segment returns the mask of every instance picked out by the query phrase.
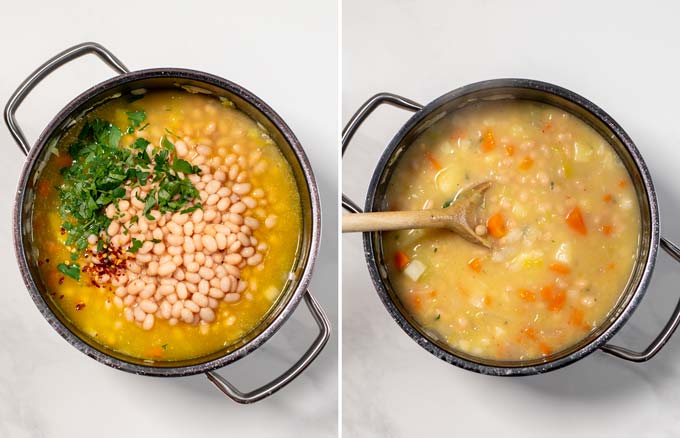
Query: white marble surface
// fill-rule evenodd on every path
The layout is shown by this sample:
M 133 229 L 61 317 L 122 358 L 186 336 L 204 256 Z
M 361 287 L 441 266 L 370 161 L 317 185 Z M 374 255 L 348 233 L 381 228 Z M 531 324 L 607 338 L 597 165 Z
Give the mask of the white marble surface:
M 193 68 L 217 74 L 245 86 L 270 104 L 288 122 L 307 150 L 321 191 L 324 215 L 322 248 L 311 287 L 337 329 L 337 148 L 337 5 L 336 1 L 252 2 L 123 1 L 105 2 L 63 0 L 4 2 L 0 10 L 0 46 L 3 59 L 0 74 L 0 102 L 4 103 L 17 85 L 39 64 L 68 46 L 87 40 L 99 41 L 120 57 L 131 69 L 170 66 Z M 84 356 L 59 337 L 46 323 L 33 304 L 21 280 L 12 251 L 11 210 L 17 181 L 24 159 L 4 126 L 0 127 L 0 168 L 0 219 L 0 277 L 3 283 L 0 316 L 0 432 L 1 438 L 48 437 L 192 436 L 285 437 L 333 437 L 337 435 L 337 330 L 318 360 L 299 378 L 273 397 L 252 406 L 239 406 L 216 391 L 204 376 L 170 379 L 142 377 L 116 371 Z M 70 99 L 96 83 L 112 76 L 112 72 L 92 56 L 65 66 L 42 83 L 25 103 L 17 115 L 29 139 L 35 139 L 44 126 Z M 293 363 L 312 341 L 317 329 L 303 304 L 286 325 L 257 352 L 221 372 L 246 390 L 271 378 Z
M 680 240 L 677 210 L 680 200 L 680 131 L 678 101 L 680 97 L 680 32 L 677 25 L 677 2 L 624 2 L 464 1 L 343 0 L 343 123 L 373 93 L 389 90 L 425 104 L 447 91 L 472 82 L 496 77 L 528 77 L 556 83 L 584 95 L 609 112 L 635 140 L 652 172 L 660 199 L 663 235 Z M 366 269 L 359 235 L 343 236 L 343 433 L 347 437 L 484 436 L 525 437 L 680 437 L 680 339 L 677 334 L 653 360 L 645 364 L 630 364 L 598 352 L 567 368 L 538 377 L 496 378 L 479 375 L 445 364 L 415 344 L 390 318 L 374 292 Z M 377 111 L 357 134 L 343 163 L 343 189 L 363 206 L 367 184 L 379 154 L 410 114 L 385 106 Z M 613 340 L 618 344 L 642 349 L 662 327 L 680 295 L 680 266 L 661 254 L 650 289 L 632 319 Z

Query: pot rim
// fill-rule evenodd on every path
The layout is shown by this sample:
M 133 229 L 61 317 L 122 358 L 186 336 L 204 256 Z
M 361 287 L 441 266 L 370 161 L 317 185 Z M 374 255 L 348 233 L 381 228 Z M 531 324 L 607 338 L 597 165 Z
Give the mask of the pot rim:
M 113 368 L 136 374 L 163 377 L 178 377 L 204 373 L 223 367 L 246 356 L 258 348 L 277 332 L 298 306 L 308 287 L 319 249 L 321 228 L 319 192 L 311 165 L 301 144 L 290 128 L 278 114 L 260 98 L 240 85 L 210 73 L 190 69 L 169 67 L 145 69 L 124 73 L 90 87 L 72 100 L 48 123 L 30 150 L 25 162 L 19 179 L 13 214 L 13 236 L 15 253 L 22 277 L 31 297 L 45 319 L 67 342 L 90 357 Z M 58 127 L 88 101 L 115 87 L 139 80 L 165 78 L 202 82 L 222 89 L 246 101 L 271 122 L 281 133 L 291 148 L 300 165 L 309 192 L 311 219 L 308 256 L 293 292 L 275 319 L 248 343 L 220 357 L 190 365 L 172 367 L 168 366 L 157 367 L 150 365 L 141 365 L 117 358 L 102 350 L 92 347 L 62 323 L 49 306 L 36 286 L 28 266 L 22 238 L 23 228 L 23 203 L 31 171 L 39 163 L 38 158 L 47 145 L 50 137 Z
M 380 298 L 388 312 L 401 328 L 415 341 L 428 352 L 450 364 L 482 374 L 501 376 L 519 376 L 539 374 L 561 368 L 585 357 L 604 345 L 607 341 L 613 337 L 628 320 L 641 301 L 649 285 L 657 256 L 660 237 L 659 228 L 659 214 L 656 194 L 649 170 L 633 141 L 618 123 L 602 109 L 584 97 L 565 88 L 545 82 L 530 79 L 512 78 L 502 78 L 476 82 L 453 90 L 435 99 L 411 116 L 407 122 L 400 128 L 383 152 L 372 175 L 368 189 L 364 211 L 372 211 L 376 201 L 375 195 L 384 171 L 389 161 L 405 137 L 410 131 L 444 104 L 452 100 L 461 98 L 471 93 L 499 88 L 527 89 L 564 99 L 591 114 L 604 124 L 617 136 L 639 170 L 643 189 L 649 204 L 650 230 L 649 250 L 644 265 L 644 269 L 639 282 L 631 297 L 627 302 L 618 304 L 623 309 L 602 333 L 584 346 L 568 355 L 535 365 L 525 366 L 493 366 L 469 360 L 444 349 L 433 342 L 407 320 L 393 301 L 380 275 L 376 252 L 372 242 L 373 233 L 363 233 L 364 252 L 370 276 Z

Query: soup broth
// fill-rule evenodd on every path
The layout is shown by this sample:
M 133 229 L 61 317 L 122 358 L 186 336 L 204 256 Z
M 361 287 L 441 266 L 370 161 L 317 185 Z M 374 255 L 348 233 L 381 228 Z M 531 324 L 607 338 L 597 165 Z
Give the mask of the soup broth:
M 482 358 L 515 361 L 545 357 L 565 349 L 585 338 L 590 332 L 603 323 L 628 283 L 637 255 L 640 232 L 640 213 L 633 184 L 622 162 L 609 143 L 582 120 L 555 107 L 527 101 L 502 101 L 474 103 L 444 118 L 419 136 L 401 157 L 390 180 L 386 200 L 386 210 L 410 210 L 446 207 L 462 188 L 484 180 L 492 181 L 483 206 L 486 230 L 493 242 L 491 251 L 471 243 L 446 230 L 413 230 L 382 233 L 382 241 L 390 282 L 401 302 L 427 333 L 456 349 Z

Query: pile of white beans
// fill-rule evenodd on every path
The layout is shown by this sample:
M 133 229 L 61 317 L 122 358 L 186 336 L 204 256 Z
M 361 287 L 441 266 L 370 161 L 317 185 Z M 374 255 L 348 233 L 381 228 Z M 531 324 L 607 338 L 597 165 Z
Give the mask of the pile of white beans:
M 172 326 L 181 321 L 188 324 L 208 324 L 216 320 L 216 310 L 220 301 L 232 303 L 251 296 L 247 291 L 247 282 L 241 279 L 241 270 L 247 266 L 262 270 L 263 255 L 269 247 L 256 239 L 252 233 L 261 225 L 253 215 L 254 210 L 267 205 L 264 192 L 260 189 L 254 189 L 248 181 L 245 163 L 237 154 L 228 154 L 218 168 L 206 165 L 213 153 L 209 146 L 188 146 L 189 139 L 175 143 L 176 155 L 202 168 L 200 175 L 188 175 L 189 179 L 199 191 L 203 208 L 186 214 L 176 213 L 161 214 L 157 209 L 149 212 L 156 220 L 149 220 L 142 215 L 144 199 L 152 189 L 151 185 L 129 189 L 125 199 L 107 207 L 106 214 L 112 221 L 107 231 L 112 245 L 128 250 L 133 238 L 144 242 L 136 253 L 128 253 L 125 274 L 99 280 L 110 281 L 115 288 L 114 304 L 122 309 L 126 319 L 135 322 L 145 330 L 153 329 L 156 318 L 167 319 Z M 271 214 L 264 220 L 266 228 L 274 228 L 277 218 Z M 98 238 L 92 234 L 89 239 L 93 252 Z M 135 223 L 130 222 L 135 215 L 139 218 Z

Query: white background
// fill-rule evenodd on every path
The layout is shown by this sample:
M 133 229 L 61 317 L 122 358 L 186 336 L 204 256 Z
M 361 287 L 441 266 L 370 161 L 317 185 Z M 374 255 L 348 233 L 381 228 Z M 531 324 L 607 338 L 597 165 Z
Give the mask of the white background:
M 337 328 L 337 92 L 338 70 L 336 1 L 251 2 L 127 1 L 108 2 L 63 0 L 54 2 L 5 1 L 0 12 L 0 47 L 3 59 L 0 74 L 0 102 L 3 106 L 13 90 L 35 67 L 65 48 L 92 39 L 112 50 L 131 70 L 167 66 L 193 68 L 225 77 L 251 90 L 275 109 L 291 127 L 304 145 L 314 168 L 321 193 L 324 215 L 322 247 L 311 288 Z M 220 394 L 203 376 L 166 379 L 136 376 L 108 368 L 76 351 L 52 330 L 34 306 L 20 278 L 12 250 L 11 213 L 18 176 L 24 160 L 4 125 L 0 127 L 0 186 L 0 277 L 2 281 L 0 304 L 0 436 L 4 438 L 41 437 L 110 437 L 131 436 L 197 437 L 216 436 L 249 437 L 332 437 L 337 435 L 337 331 L 315 363 L 294 382 L 269 399 L 250 406 L 240 406 Z M 316 335 L 316 326 L 302 303 L 294 315 L 270 341 L 250 356 L 220 371 L 241 389 L 250 389 L 280 373 L 300 356 Z M 95 57 L 85 57 L 63 67 L 42 83 L 23 105 L 17 116 L 29 139 L 36 139 L 43 127 L 72 97 L 114 74 Z
M 634 139 L 650 168 L 660 199 L 663 236 L 680 240 L 680 228 L 677 218 L 680 201 L 680 106 L 680 35 L 678 2 L 566 1 L 451 1 L 343 0 L 342 118 L 345 123 L 360 104 L 376 92 L 387 91 L 401 94 L 423 104 L 459 86 L 486 79 L 504 77 L 527 77 L 555 83 L 587 97 L 612 115 Z M 645 364 L 631 364 L 598 352 L 573 365 L 547 375 L 521 378 L 492 378 L 465 371 L 440 361 L 413 342 L 388 315 L 372 287 L 365 264 L 359 235 L 343 236 L 343 428 L 346 437 L 486 436 L 507 437 L 680 437 L 680 335 L 676 335 L 655 359 Z M 351 144 L 343 164 L 343 189 L 363 207 L 367 183 L 381 152 L 410 114 L 390 107 L 381 107 L 364 125 Z M 653 282 L 633 318 L 614 339 L 616 344 L 643 349 L 662 327 L 680 295 L 680 267 L 660 253 Z

